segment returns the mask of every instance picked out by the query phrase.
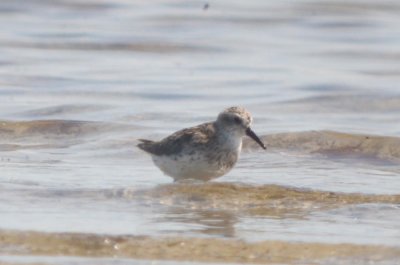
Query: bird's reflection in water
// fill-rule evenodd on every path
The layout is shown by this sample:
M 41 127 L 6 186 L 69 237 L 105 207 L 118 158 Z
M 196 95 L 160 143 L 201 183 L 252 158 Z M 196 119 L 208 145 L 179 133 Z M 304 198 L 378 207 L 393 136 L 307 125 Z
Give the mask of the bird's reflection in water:
M 188 229 L 183 230 L 179 229 L 179 231 L 187 233 L 188 231 L 199 234 L 222 237 L 235 237 L 235 225 L 237 222 L 237 216 L 232 212 L 220 210 L 190 209 L 179 207 L 169 207 L 167 211 L 164 214 L 157 222 L 165 222 L 169 223 L 169 227 L 163 231 L 166 232 L 177 232 L 177 231 L 173 231 L 172 224 L 177 224 L 181 228 L 186 225 Z

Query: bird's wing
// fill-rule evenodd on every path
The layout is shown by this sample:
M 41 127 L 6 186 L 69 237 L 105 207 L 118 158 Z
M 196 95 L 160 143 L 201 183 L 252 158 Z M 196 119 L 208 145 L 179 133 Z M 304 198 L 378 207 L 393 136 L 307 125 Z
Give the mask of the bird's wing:
M 177 132 L 169 136 L 158 142 L 154 142 L 149 140 L 140 139 L 141 142 L 137 146 L 141 149 L 149 153 L 156 155 L 162 155 L 179 154 L 185 147 L 190 146 L 196 148 L 196 146 L 206 144 L 213 136 L 215 131 L 213 123 L 206 123 L 198 126 L 184 129 Z

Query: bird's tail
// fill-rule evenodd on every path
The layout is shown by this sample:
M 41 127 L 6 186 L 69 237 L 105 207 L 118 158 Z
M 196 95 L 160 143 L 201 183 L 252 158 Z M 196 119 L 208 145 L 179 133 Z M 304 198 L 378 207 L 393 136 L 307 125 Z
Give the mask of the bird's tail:
M 137 144 L 137 148 L 138 147 L 143 150 L 147 152 L 150 152 L 151 147 L 152 147 L 155 142 L 150 140 L 142 139 L 137 139 L 142 143 Z

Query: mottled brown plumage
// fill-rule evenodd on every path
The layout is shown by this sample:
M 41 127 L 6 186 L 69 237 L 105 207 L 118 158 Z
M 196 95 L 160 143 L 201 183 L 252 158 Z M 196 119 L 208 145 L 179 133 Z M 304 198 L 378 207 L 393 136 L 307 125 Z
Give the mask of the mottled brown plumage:
M 190 148 L 197 147 L 201 147 L 210 143 L 215 135 L 215 123 L 205 123 L 194 127 L 188 128 L 178 131 L 158 142 L 143 139 L 139 139 L 142 143 L 138 143 L 138 147 L 147 152 L 154 155 L 167 155 L 176 154 L 180 153 L 184 151 L 185 147 L 190 147 L 187 143 L 191 143 Z

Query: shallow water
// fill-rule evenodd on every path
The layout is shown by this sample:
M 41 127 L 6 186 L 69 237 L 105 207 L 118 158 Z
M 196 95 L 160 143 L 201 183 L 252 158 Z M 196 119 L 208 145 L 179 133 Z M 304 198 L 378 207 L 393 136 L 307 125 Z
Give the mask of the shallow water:
M 3 29 L 0 34 L 0 168 L 0 262 L 37 264 L 48 263 L 71 264 L 109 262 L 108 258 L 119 257 L 111 263 L 141 263 L 140 259 L 186 261 L 321 264 L 391 264 L 400 258 L 400 88 L 400 44 L 400 4 L 395 1 L 254 1 L 250 2 L 232 1 L 209 2 L 209 8 L 204 10 L 204 1 L 141 1 L 105 0 L 97 1 L 43 0 L 25 1 L 0 1 L 0 21 Z M 194 183 L 175 185 L 154 166 L 149 158 L 135 147 L 137 138 L 159 139 L 181 128 L 214 119 L 218 112 L 231 105 L 243 105 L 251 111 L 255 119 L 253 129 L 267 142 L 267 153 L 246 140 L 244 151 L 235 169 L 225 176 L 209 184 Z M 127 237 L 127 250 L 121 253 L 88 251 L 86 243 L 101 241 L 104 235 Z M 129 247 L 140 241 L 134 236 L 145 236 L 151 249 L 161 248 L 165 253 L 132 253 Z M 171 247 L 169 240 L 194 241 L 198 255 L 192 256 Z M 233 244 L 226 256 L 219 257 L 201 246 L 208 245 L 219 251 L 221 238 Z M 228 257 L 244 247 L 249 251 L 235 259 Z M 261 252 L 267 248 L 278 249 L 269 256 Z M 74 242 L 84 242 L 75 249 Z

